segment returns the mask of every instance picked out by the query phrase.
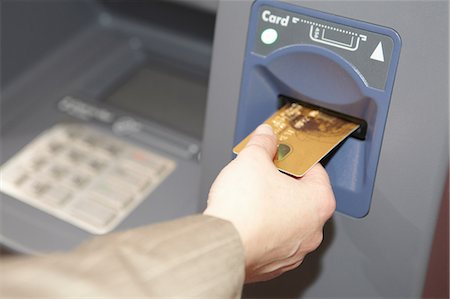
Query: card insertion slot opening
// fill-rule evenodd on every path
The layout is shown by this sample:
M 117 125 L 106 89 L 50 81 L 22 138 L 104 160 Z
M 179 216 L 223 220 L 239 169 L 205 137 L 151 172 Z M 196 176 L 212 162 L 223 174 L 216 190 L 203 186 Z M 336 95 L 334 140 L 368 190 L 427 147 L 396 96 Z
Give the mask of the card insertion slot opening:
M 355 123 L 359 125 L 358 129 L 349 136 L 361 140 L 365 140 L 366 135 L 367 131 L 367 123 L 365 120 L 339 112 L 329 109 L 300 100 L 292 98 L 283 95 L 279 95 L 279 107 L 281 107 L 288 103 L 297 103 L 305 107 L 317 110 L 330 115 Z

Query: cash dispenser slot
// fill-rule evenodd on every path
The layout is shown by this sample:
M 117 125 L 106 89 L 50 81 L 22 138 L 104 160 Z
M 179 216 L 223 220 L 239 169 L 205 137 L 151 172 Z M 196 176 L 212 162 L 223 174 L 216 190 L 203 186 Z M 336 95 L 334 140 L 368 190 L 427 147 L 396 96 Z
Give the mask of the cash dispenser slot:
M 332 116 L 333 116 L 355 123 L 359 125 L 358 129 L 349 136 L 361 140 L 365 140 L 367 131 L 367 122 L 363 119 L 359 118 L 337 111 L 333 110 L 301 100 L 288 97 L 280 94 L 279 99 L 279 109 L 283 106 L 288 103 L 297 103 L 305 107 L 320 111 Z

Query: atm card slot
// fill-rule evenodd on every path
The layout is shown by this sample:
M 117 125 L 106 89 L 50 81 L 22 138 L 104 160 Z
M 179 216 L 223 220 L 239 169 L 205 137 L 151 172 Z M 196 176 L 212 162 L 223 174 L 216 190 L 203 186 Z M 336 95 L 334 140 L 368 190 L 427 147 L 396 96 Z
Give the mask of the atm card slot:
M 279 100 L 279 107 L 283 106 L 287 103 L 297 103 L 305 107 L 317 110 L 336 117 L 358 124 L 359 128 L 349 136 L 361 140 L 365 140 L 367 131 L 367 122 L 363 119 L 357 118 L 353 116 L 329 109 L 300 100 L 280 95 Z

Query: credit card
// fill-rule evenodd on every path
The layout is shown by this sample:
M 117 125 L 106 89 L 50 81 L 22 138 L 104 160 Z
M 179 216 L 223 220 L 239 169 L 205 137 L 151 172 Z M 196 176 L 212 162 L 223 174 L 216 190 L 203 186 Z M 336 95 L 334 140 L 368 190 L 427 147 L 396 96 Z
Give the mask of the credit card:
M 306 107 L 296 103 L 288 103 L 276 112 L 264 122 L 272 127 L 274 132 L 278 138 L 278 150 L 275 156 L 274 161 L 275 166 L 281 171 L 293 176 L 298 177 L 302 176 L 332 150 L 342 142 L 350 135 L 359 128 L 358 124 L 327 114 L 321 111 Z M 236 155 L 243 149 L 249 140 L 251 134 L 234 147 L 233 151 Z

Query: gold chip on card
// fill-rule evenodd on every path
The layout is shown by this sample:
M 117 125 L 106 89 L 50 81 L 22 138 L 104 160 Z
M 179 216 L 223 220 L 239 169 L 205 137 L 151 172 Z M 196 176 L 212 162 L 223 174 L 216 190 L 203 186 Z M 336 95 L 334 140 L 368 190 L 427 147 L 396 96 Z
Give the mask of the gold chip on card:
M 278 150 L 274 158 L 275 166 L 280 170 L 290 175 L 297 177 L 301 177 L 332 150 L 342 142 L 350 135 L 359 128 L 358 124 L 336 117 L 315 109 L 305 107 L 296 103 L 288 103 L 276 112 L 264 122 L 272 127 L 278 139 Z M 236 155 L 243 149 L 249 140 L 251 134 L 234 147 L 233 151 Z

